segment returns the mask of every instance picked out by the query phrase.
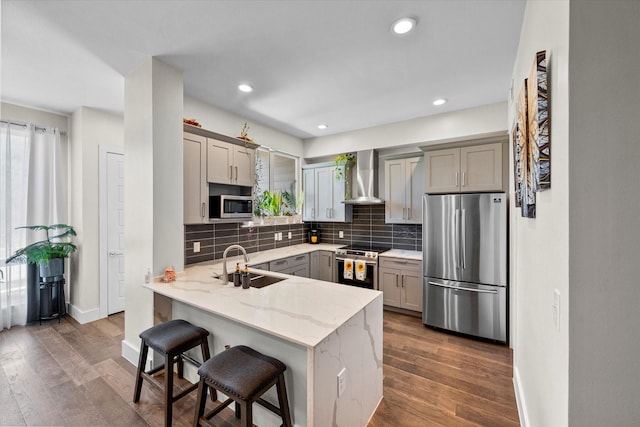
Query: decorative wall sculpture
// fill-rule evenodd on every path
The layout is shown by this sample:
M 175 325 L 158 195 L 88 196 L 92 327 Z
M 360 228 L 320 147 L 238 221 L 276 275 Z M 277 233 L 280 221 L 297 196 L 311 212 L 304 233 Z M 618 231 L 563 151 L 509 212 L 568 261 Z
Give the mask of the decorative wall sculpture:
M 522 217 L 535 218 L 536 214 L 536 192 L 549 189 L 551 185 L 550 164 L 550 135 L 547 60 L 546 51 L 539 51 L 536 55 L 532 69 L 528 79 L 524 79 L 522 87 L 517 98 L 515 120 L 511 133 L 513 146 L 514 160 L 514 175 L 515 201 L 516 207 L 521 207 Z
M 529 140 L 533 160 L 532 171 L 534 179 L 533 186 L 534 191 L 539 191 L 549 189 L 551 185 L 550 166 L 550 146 L 549 123 L 549 112 L 546 51 L 536 52 L 536 57 L 528 81 L 528 109 L 527 107 Z

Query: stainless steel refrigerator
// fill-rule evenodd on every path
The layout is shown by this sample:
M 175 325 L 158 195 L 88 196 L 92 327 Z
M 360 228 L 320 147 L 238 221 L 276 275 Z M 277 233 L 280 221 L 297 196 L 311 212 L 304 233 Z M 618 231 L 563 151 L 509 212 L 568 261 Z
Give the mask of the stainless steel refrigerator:
M 506 343 L 507 333 L 507 199 L 505 193 L 474 193 L 468 194 L 424 195 L 423 201 L 423 324 Z

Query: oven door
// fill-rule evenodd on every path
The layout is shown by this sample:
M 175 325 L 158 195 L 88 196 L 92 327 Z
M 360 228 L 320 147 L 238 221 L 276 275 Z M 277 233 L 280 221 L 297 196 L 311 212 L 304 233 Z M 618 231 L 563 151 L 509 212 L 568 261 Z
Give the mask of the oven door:
M 344 279 L 344 258 L 336 257 L 337 273 L 337 279 L 338 283 L 353 286 L 377 290 L 377 261 L 374 262 L 370 261 L 366 261 L 366 276 L 365 280 L 359 280 L 355 279 L 355 264 L 354 267 L 353 279 Z M 354 265 L 356 260 L 354 258 Z

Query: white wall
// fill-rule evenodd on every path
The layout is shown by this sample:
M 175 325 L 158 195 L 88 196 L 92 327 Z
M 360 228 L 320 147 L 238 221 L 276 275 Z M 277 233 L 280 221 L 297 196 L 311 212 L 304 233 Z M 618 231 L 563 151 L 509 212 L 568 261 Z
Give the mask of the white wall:
M 78 234 L 76 239 L 79 250 L 72 266 L 75 278 L 70 297 L 71 305 L 71 314 L 81 323 L 99 318 L 100 295 L 99 290 L 99 190 L 99 146 L 114 147 L 124 147 L 124 125 L 122 116 L 87 107 L 81 107 L 72 114 L 71 183 L 71 222 L 75 227 Z
M 551 137 L 551 189 L 537 194 L 537 219 L 522 219 L 520 209 L 515 207 L 513 197 L 510 202 L 511 343 L 514 349 L 514 377 L 523 425 L 534 426 L 567 426 L 568 389 L 569 325 L 568 308 L 569 292 L 569 145 L 568 111 L 569 91 L 568 78 L 569 36 L 569 1 L 527 1 L 518 53 L 513 73 L 515 99 L 525 78 L 529 74 L 536 52 L 547 49 L 550 57 Z M 554 289 L 559 290 L 561 297 L 561 311 L 559 328 L 553 323 L 552 306 Z M 510 191 L 513 195 L 513 151 L 510 143 L 510 170 L 509 175 Z M 514 120 L 515 102 L 509 102 L 509 128 Z
M 570 87 L 569 202 L 570 300 L 569 323 L 569 425 L 574 426 L 640 426 L 640 287 L 638 279 L 638 264 L 640 253 L 640 237 L 638 184 L 640 180 L 640 123 L 638 111 L 640 90 L 640 55 L 638 49 L 640 38 L 640 1 L 592 2 L 571 1 L 570 10 Z
M 195 119 L 201 124 L 203 128 L 209 130 L 232 137 L 239 136 L 241 130 L 244 123 L 247 122 L 249 127 L 248 135 L 258 144 L 301 157 L 303 156 L 303 147 L 302 140 L 298 138 L 278 131 L 260 124 L 254 123 L 242 117 L 205 103 L 195 98 L 186 96 L 184 98 L 184 114 L 186 118 Z
M 125 118 L 124 122 L 125 138 L 125 178 L 125 306 L 126 316 L 123 355 L 136 364 L 139 345 L 139 334 L 153 324 L 153 293 L 142 287 L 146 270 L 150 268 L 154 276 L 159 276 L 169 264 L 180 272 L 184 266 L 183 191 L 182 152 L 183 82 L 181 72 L 154 58 L 150 58 L 125 77 Z
M 68 132 L 70 127 L 69 122 L 69 117 L 66 115 L 39 110 L 28 107 L 20 106 L 3 102 L 0 105 L 0 117 L 5 120 L 10 120 L 22 123 L 31 123 L 43 127 L 56 127 L 62 132 Z
M 499 132 L 507 132 L 507 107 L 506 102 L 419 118 L 343 133 L 314 138 L 306 139 L 304 143 L 304 155 L 305 159 L 332 157 L 341 153 L 369 149 L 381 149 L 395 146 L 414 145 L 431 145 L 445 142 L 449 140 Z

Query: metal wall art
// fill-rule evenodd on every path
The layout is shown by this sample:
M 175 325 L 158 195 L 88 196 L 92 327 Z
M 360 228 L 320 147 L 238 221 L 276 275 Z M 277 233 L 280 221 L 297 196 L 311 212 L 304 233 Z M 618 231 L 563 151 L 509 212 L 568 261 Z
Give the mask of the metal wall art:
M 547 60 L 546 51 L 536 52 L 536 57 L 529 77 L 525 79 L 517 99 L 515 121 L 511 131 L 514 157 L 514 175 L 515 203 L 517 207 L 521 207 L 522 216 L 528 218 L 536 218 L 536 192 L 549 189 L 551 185 L 550 162 L 550 135 Z

